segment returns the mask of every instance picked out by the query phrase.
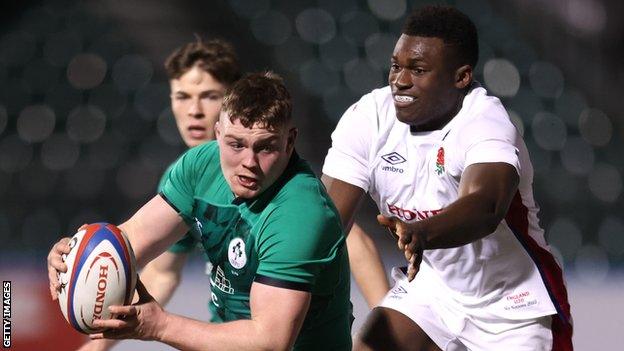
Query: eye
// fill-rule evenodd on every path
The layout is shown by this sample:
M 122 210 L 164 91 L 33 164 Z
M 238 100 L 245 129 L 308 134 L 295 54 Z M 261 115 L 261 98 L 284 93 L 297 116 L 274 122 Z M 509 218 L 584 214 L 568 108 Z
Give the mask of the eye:
M 175 100 L 181 101 L 186 100 L 190 97 L 187 95 L 175 95 Z
M 413 72 L 418 75 L 422 74 L 426 72 L 427 71 L 422 68 L 418 67 L 412 69 Z
M 394 62 L 392 62 L 390 67 L 391 71 L 397 72 L 400 68 L 398 64 Z
M 222 95 L 220 94 L 212 93 L 214 94 L 209 94 L 203 97 L 206 98 L 212 101 L 218 101 L 222 99 Z
M 232 142 L 228 143 L 228 146 L 234 150 L 239 151 L 237 150 L 241 150 L 244 146 L 244 145 L 238 142 Z

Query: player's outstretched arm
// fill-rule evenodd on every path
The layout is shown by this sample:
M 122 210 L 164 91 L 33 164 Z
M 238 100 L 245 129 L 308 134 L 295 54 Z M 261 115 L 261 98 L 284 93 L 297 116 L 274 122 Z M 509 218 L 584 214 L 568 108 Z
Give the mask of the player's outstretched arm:
M 169 247 L 183 236 L 189 229 L 173 207 L 166 202 L 160 195 L 156 195 L 136 212 L 132 217 L 118 227 L 127 235 L 134 251 L 138 267 L 142 267 L 165 251 Z
M 112 306 L 111 308 L 115 313 L 125 315 L 125 319 L 99 320 L 95 322 L 98 327 L 109 328 L 103 333 L 90 335 L 92 339 L 110 338 L 152 340 L 160 341 L 178 349 L 191 350 L 288 350 L 292 348 L 305 318 L 312 295 L 308 292 L 275 287 L 259 283 L 252 283 L 250 298 L 251 319 L 234 321 L 220 324 L 207 323 L 167 313 L 160 306 L 149 294 L 142 283 L 138 282 L 137 287 L 140 297 L 139 303 L 131 306 Z
M 479 163 L 468 166 L 462 175 L 459 187 L 459 194 L 458 199 L 436 215 L 421 221 L 410 223 L 405 223 L 396 219 L 380 218 L 380 222 L 394 230 L 399 237 L 398 246 L 405 251 L 406 258 L 416 270 L 409 272 L 408 279 L 413 279 L 421 259 L 420 254 L 423 249 L 449 248 L 461 246 L 478 240 L 495 231 L 500 222 L 506 215 L 512 200 L 517 190 L 519 179 L 516 169 L 510 164 L 500 162 L 498 163 Z
M 127 221 L 118 227 L 127 235 L 134 251 L 138 266 L 141 267 L 164 251 L 184 234 L 189 229 L 173 208 L 161 196 L 155 196 Z M 70 238 L 63 238 L 51 248 L 47 258 L 48 276 L 50 284 L 50 292 L 53 300 L 57 299 L 60 286 L 58 281 L 57 272 L 67 272 L 67 267 L 62 259 L 62 255 L 69 253 L 70 249 L 68 243 Z
M 388 280 L 378 251 L 373 241 L 368 234 L 356 224 L 352 225 L 354 215 L 361 202 L 364 195 L 364 190 L 356 186 L 323 174 L 321 179 L 326 188 L 340 215 L 344 230 L 348 234 L 347 245 L 351 271 L 370 308 L 378 304 L 389 289 Z
M 354 223 L 347 238 L 347 247 L 349 254 L 349 262 L 353 276 L 370 308 L 377 306 L 381 301 L 390 288 L 380 255 L 372 239 L 357 223 Z

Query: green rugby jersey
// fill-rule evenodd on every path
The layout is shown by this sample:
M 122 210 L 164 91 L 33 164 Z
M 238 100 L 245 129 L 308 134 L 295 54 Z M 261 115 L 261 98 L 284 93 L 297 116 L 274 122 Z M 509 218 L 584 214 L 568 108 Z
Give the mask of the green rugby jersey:
M 338 214 L 322 185 L 304 160 L 293 154 L 285 171 L 275 183 L 254 199 L 235 198 L 221 171 L 217 141 L 212 141 L 189 150 L 172 166 L 160 194 L 181 216 L 191 228 L 190 233 L 199 241 L 213 266 L 211 277 L 212 311 L 216 321 L 229 321 L 250 318 L 249 293 L 253 282 L 310 292 L 312 296 L 310 307 L 295 345 L 294 350 L 351 350 L 350 328 L 352 307 L 349 300 L 350 276 L 345 241 Z

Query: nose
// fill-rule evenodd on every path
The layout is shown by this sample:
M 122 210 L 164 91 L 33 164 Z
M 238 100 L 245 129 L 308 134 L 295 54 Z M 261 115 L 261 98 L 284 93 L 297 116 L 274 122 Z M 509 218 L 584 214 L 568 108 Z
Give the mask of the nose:
M 247 148 L 247 149 L 243 151 L 243 155 L 242 164 L 245 168 L 249 169 L 253 169 L 257 168 L 258 164 L 258 161 L 257 154 L 253 149 L 249 148 Z
M 188 113 L 189 117 L 200 118 L 204 116 L 203 110 L 200 99 L 193 99 L 189 107 Z
M 398 72 L 394 73 L 391 77 L 391 83 L 398 89 L 407 89 L 411 87 L 412 86 L 412 82 L 410 78 L 409 72 L 408 71 L 404 69 L 400 69 Z

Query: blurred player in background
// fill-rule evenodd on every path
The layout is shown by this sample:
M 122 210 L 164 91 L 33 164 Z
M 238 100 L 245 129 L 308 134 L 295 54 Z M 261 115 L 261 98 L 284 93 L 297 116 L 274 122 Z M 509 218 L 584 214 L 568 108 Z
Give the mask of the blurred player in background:
M 406 21 L 392 56 L 388 87 L 371 91 L 346 111 L 332 135 L 332 143 L 323 168 L 323 179 L 345 222 L 349 221 L 365 191 L 374 199 L 380 212 L 379 221 L 398 235 L 398 245 L 408 261 L 407 269 L 393 269 L 394 287 L 368 318 L 354 347 L 358 350 L 571 350 L 571 317 L 562 272 L 549 250 L 537 218 L 538 207 L 533 199 L 532 182 L 533 172 L 526 146 L 498 99 L 491 96 L 472 77 L 478 58 L 477 30 L 469 18 L 454 8 L 432 6 L 416 10 Z
M 188 43 L 172 52 L 164 63 L 170 86 L 171 107 L 179 133 L 186 146 L 190 148 L 214 139 L 214 126 L 218 118 L 226 90 L 242 75 L 238 59 L 232 45 L 224 41 L 215 39 L 202 42 L 198 37 L 197 41 Z M 183 267 L 190 252 L 194 249 L 197 243 L 189 234 L 167 251 L 149 263 L 141 272 L 141 278 L 148 291 L 161 305 L 166 305 L 172 296 L 180 281 Z M 106 350 L 116 343 L 112 340 L 88 341 L 80 351 L 97 350 Z M 160 191 L 171 168 L 173 163 L 163 175 L 159 184 Z
M 257 350 L 261 349 L 330 350 L 351 350 L 350 326 L 352 318 L 349 294 L 350 275 L 344 235 L 339 216 L 320 181 L 294 150 L 297 130 L 292 124 L 290 96 L 281 79 L 273 74 L 250 74 L 237 81 L 227 93 L 219 119 L 215 127 L 217 141 L 209 142 L 189 150 L 174 164 L 161 191 L 120 227 L 129 238 L 140 267 L 156 257 L 187 232 L 200 241 L 213 267 L 211 282 L 215 315 L 220 324 L 202 322 L 166 313 L 140 282 L 136 285 L 139 299 L 136 305 L 112 307 L 111 311 L 124 319 L 96 320 L 93 326 L 105 328 L 105 332 L 91 336 L 97 338 L 157 340 L 177 348 L 195 350 L 216 349 Z M 68 253 L 67 239 L 62 239 L 50 252 L 49 269 L 65 271 L 66 267 L 56 253 Z

